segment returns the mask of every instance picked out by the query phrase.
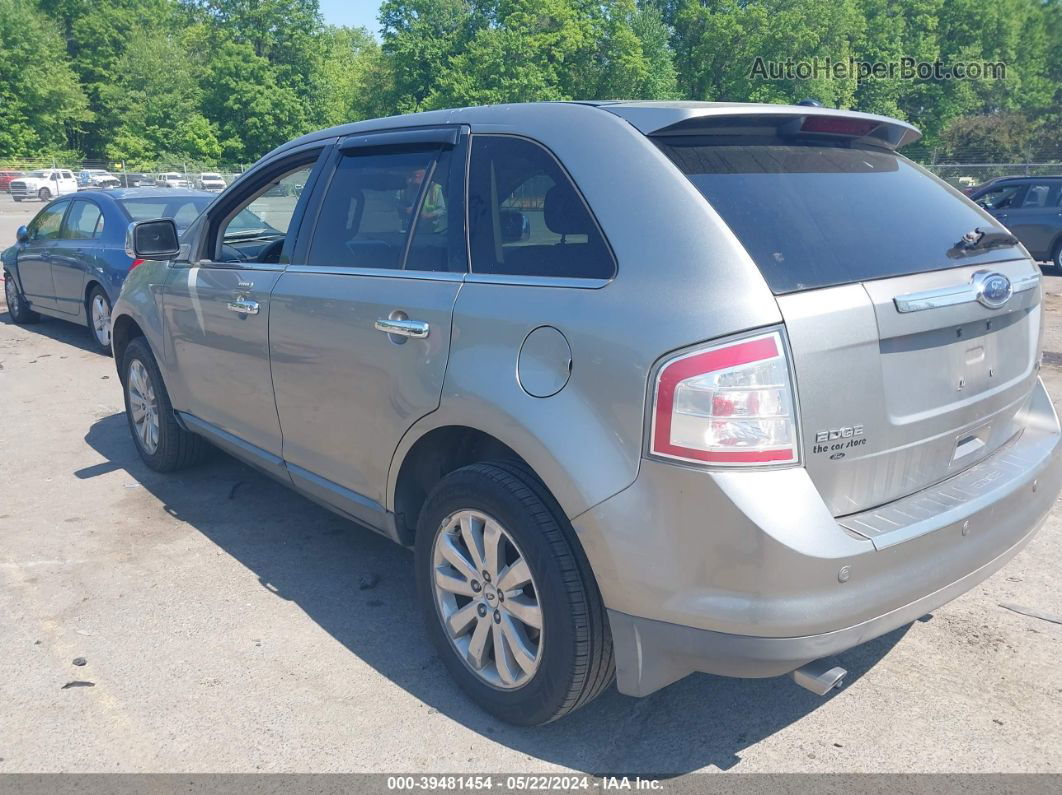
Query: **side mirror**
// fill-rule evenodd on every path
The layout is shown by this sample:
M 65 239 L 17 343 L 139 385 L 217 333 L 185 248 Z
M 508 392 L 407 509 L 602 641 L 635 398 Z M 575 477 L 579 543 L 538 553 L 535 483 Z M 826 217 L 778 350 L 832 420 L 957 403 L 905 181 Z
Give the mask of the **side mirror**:
M 175 223 L 171 218 L 136 222 L 129 225 L 126 234 L 126 253 L 133 258 L 142 259 L 167 259 L 177 256 L 179 249 L 178 235 Z
M 499 224 L 503 243 L 510 243 L 523 241 L 530 238 L 530 223 L 527 217 L 520 211 L 509 209 L 502 209 L 499 213 Z
M 16 232 L 16 239 L 18 243 L 25 243 L 29 241 L 30 237 L 28 228 L 24 225 L 19 226 Z

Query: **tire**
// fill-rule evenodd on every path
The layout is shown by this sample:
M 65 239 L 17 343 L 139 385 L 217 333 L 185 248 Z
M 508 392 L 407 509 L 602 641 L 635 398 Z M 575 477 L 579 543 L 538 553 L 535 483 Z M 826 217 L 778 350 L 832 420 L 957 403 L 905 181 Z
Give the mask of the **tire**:
M 205 439 L 182 428 L 177 422 L 156 361 L 144 338 L 138 336 L 126 347 L 121 372 L 127 419 L 134 443 L 140 456 L 147 466 L 156 472 L 172 472 L 194 465 L 205 458 L 210 448 Z M 152 436 L 143 437 L 132 407 L 142 408 L 153 399 L 156 424 L 153 449 L 150 443 Z M 144 421 L 149 423 L 151 411 L 149 407 Z
M 45 202 L 49 201 L 51 197 L 51 191 L 47 188 L 41 188 L 38 192 L 38 197 L 41 202 Z
M 13 195 L 12 199 L 13 197 L 14 202 L 19 203 L 22 201 L 22 197 L 14 197 Z
M 38 321 L 40 318 L 39 314 L 30 309 L 19 289 L 11 273 L 5 270 L 4 274 L 5 288 L 5 299 L 7 303 L 8 313 L 15 324 L 21 325 Z
M 1062 275 L 1062 237 L 1055 244 L 1052 255 L 1051 263 L 1055 274 Z
M 613 682 L 615 670 L 612 643 L 606 613 L 594 578 L 563 512 L 542 483 L 526 467 L 510 462 L 475 463 L 450 473 L 439 482 L 427 498 L 418 521 L 415 556 L 418 597 L 427 630 L 452 676 L 478 706 L 505 722 L 529 726 L 551 722 L 591 701 Z M 462 517 L 469 519 L 468 531 L 479 534 L 474 544 L 490 548 L 483 540 L 490 536 L 503 537 L 494 575 L 474 580 L 468 575 L 477 573 L 468 563 L 480 562 L 489 571 L 488 554 L 476 560 L 463 540 Z M 473 666 L 475 636 L 485 622 L 478 668 Z M 452 639 L 443 616 L 466 627 Z M 528 578 L 511 576 L 522 559 L 528 565 Z M 536 607 L 540 630 L 516 616 L 533 616 Z M 495 639 L 502 637 L 503 661 L 499 664 Z M 443 589 L 435 583 L 439 571 L 449 586 Z M 465 568 L 450 565 L 456 551 Z M 527 583 L 521 587 L 497 588 L 508 580 L 509 585 Z
M 111 303 L 105 291 L 97 285 L 92 288 L 86 301 L 86 308 L 87 326 L 90 337 L 98 352 L 107 355 L 111 355 Z

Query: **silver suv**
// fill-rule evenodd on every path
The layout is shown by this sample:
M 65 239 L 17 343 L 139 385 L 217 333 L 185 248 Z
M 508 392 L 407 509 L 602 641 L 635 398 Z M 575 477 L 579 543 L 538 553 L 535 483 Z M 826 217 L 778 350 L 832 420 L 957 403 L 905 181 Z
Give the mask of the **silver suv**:
M 1060 491 L 1059 425 L 1040 378 L 1041 289 L 1037 266 L 1012 236 L 969 200 L 894 151 L 920 134 L 894 119 L 807 106 L 600 101 L 468 108 L 362 122 L 314 133 L 277 148 L 231 185 L 178 240 L 171 220 L 133 224 L 128 248 L 147 262 L 131 272 L 114 312 L 113 342 L 134 442 L 148 466 L 166 472 L 197 461 L 210 441 L 318 502 L 415 550 L 414 570 L 427 629 L 456 680 L 485 710 L 516 724 L 542 724 L 585 704 L 616 679 L 620 692 L 644 696 L 695 671 L 742 677 L 787 675 L 822 695 L 843 680 L 845 668 L 823 659 L 913 621 L 989 577 L 1030 540 Z

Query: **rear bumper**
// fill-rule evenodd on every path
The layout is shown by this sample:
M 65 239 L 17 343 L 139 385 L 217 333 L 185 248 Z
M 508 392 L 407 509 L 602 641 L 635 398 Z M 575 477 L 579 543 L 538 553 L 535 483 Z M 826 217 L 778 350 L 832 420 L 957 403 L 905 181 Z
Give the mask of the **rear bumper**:
M 1046 392 L 1039 381 L 1024 415 L 1025 432 L 1004 451 L 1009 477 L 986 477 L 976 496 L 945 507 L 936 518 L 918 520 L 918 534 L 899 527 L 899 540 L 865 537 L 845 528 L 826 510 L 802 468 L 758 472 L 712 473 L 644 460 L 636 483 L 573 521 L 608 606 L 616 653 L 619 690 L 643 696 L 694 671 L 742 677 L 763 677 L 784 674 L 811 660 L 843 651 L 904 625 L 955 598 L 998 570 L 1028 542 L 1042 523 L 1062 487 L 1059 425 Z M 1015 457 L 1023 462 L 1020 472 L 1012 468 Z M 971 495 L 968 481 L 961 494 Z

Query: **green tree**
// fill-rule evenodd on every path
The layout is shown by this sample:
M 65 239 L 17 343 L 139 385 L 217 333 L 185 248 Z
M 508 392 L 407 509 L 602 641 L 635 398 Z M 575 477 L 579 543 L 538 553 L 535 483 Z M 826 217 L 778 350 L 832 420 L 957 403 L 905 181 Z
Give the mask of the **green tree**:
M 70 65 L 62 37 L 56 25 L 25 0 L 0 0 L 0 143 L 0 157 L 26 157 L 62 150 L 83 124 L 91 119 L 86 98 Z
M 101 88 L 100 97 L 111 111 L 112 126 L 108 131 L 107 155 L 109 159 L 134 162 L 140 167 L 158 160 L 171 161 L 216 161 L 221 152 L 216 129 L 199 111 L 202 95 L 196 67 L 179 40 L 171 37 L 156 37 L 145 32 L 136 37 L 117 65 L 118 80 Z
M 674 27 L 673 44 L 676 54 L 680 90 L 691 99 L 768 102 L 792 102 L 807 97 L 815 98 L 829 106 L 847 108 L 854 104 L 856 81 L 850 76 L 840 79 L 825 70 L 806 79 L 767 79 L 755 70 L 757 58 L 781 63 L 831 59 L 834 63 L 854 57 L 854 45 L 863 31 L 863 18 L 854 0 L 678 0 L 671 12 Z
M 306 105 L 293 89 L 277 84 L 275 74 L 268 60 L 256 54 L 253 47 L 246 43 L 227 42 L 211 55 L 205 76 L 202 109 L 205 116 L 217 125 L 223 157 L 229 162 L 253 162 L 280 144 L 308 130 Z
M 451 59 L 465 48 L 476 27 L 484 22 L 482 14 L 478 13 L 470 0 L 385 0 L 381 5 L 379 17 L 382 29 L 382 47 L 390 74 L 390 104 L 394 112 L 401 113 L 425 109 L 428 97 L 438 91 L 439 81 L 447 77 L 451 70 Z
M 470 12 L 466 22 L 467 42 L 460 36 L 450 43 L 458 46 L 447 54 L 433 76 L 434 89 L 420 102 L 426 107 L 523 101 L 633 97 L 638 98 L 663 98 L 676 95 L 675 72 L 666 43 L 666 27 L 654 7 L 638 8 L 633 0 L 609 0 L 603 3 L 586 0 L 508 0 L 480 6 Z
M 176 4 L 171 0 L 38 0 L 40 8 L 59 25 L 71 63 L 87 97 L 92 116 L 90 123 L 77 127 L 78 134 L 70 137 L 69 146 L 83 150 L 90 157 L 101 157 L 105 151 L 107 131 L 114 128 L 111 111 L 100 95 L 104 86 L 113 84 L 119 77 L 118 65 L 136 32 L 152 30 L 161 36 L 174 25 Z
M 379 103 L 377 92 L 382 66 L 380 46 L 366 29 L 328 26 L 319 35 L 317 51 L 319 55 L 314 68 L 312 82 L 312 116 L 314 125 L 320 127 L 332 126 L 369 117 L 377 110 Z

